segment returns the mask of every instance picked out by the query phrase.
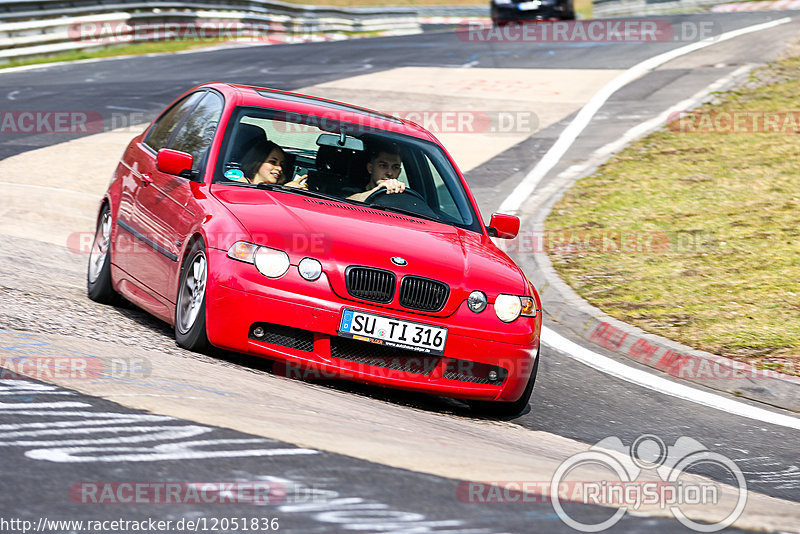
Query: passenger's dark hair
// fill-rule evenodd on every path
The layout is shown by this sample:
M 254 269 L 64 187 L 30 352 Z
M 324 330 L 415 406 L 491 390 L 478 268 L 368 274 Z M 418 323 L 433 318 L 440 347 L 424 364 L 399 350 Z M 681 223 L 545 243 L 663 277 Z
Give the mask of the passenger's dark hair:
M 259 168 L 273 150 L 277 149 L 285 154 L 282 148 L 274 142 L 265 140 L 259 140 L 251 147 L 247 151 L 243 156 L 241 164 L 243 173 L 248 180 L 252 180 L 256 175 Z M 281 183 L 287 182 L 287 175 L 284 171 Z

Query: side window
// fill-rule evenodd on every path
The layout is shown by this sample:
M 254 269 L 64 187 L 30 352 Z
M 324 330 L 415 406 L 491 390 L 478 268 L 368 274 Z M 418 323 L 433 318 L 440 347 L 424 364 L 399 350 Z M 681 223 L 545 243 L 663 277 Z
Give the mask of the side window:
M 189 111 L 191 111 L 203 95 L 203 92 L 198 92 L 187 96 L 172 107 L 160 118 L 148 134 L 144 141 L 146 145 L 156 151 L 166 147 L 167 142 L 174 131 Z
M 223 108 L 223 100 L 217 93 L 208 92 L 193 111 L 189 115 L 183 123 L 171 142 L 168 148 L 188 153 L 193 156 L 193 170 L 197 170 L 204 164 L 206 153 L 212 142 Z

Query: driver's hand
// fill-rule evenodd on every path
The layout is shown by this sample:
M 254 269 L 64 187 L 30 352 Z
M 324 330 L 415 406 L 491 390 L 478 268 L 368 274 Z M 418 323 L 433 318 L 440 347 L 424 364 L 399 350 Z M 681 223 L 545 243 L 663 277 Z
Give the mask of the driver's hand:
M 387 194 L 397 193 L 401 193 L 405 190 L 406 186 L 404 183 L 396 179 L 389 179 L 387 180 L 378 180 L 377 183 L 379 187 L 385 187 L 387 191 Z

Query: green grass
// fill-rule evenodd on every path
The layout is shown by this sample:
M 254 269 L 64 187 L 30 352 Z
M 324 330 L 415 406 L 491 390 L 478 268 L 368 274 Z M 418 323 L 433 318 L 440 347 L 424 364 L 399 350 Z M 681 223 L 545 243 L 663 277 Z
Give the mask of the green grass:
M 559 274 L 586 299 L 614 317 L 685 344 L 765 368 L 797 374 L 800 361 L 800 170 L 800 123 L 794 130 L 788 123 L 787 133 L 753 133 L 683 132 L 674 124 L 631 145 L 591 176 L 580 180 L 555 206 L 547 221 L 547 229 L 563 239 L 551 241 L 550 256 Z M 795 111 L 800 119 L 800 58 L 791 58 L 760 69 L 743 88 L 718 96 L 718 103 L 704 107 L 712 115 L 727 111 Z M 618 235 L 626 236 L 628 247 L 619 252 L 581 248 L 580 243 L 564 243 L 563 235 L 619 241 Z M 640 238 L 638 251 L 632 246 L 631 236 Z

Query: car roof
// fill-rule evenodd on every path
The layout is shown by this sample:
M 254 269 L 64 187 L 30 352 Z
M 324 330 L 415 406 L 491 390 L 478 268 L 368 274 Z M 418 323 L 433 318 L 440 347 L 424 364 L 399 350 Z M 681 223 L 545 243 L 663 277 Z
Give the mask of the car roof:
M 247 105 L 277 109 L 285 109 L 289 107 L 296 111 L 366 125 L 382 130 L 386 130 L 438 142 L 430 132 L 413 122 L 401 119 L 378 111 L 332 100 L 298 93 L 257 86 L 234 84 L 221 84 L 214 83 L 201 86 L 218 89 L 225 94 L 234 94 L 238 96 L 238 105 Z

